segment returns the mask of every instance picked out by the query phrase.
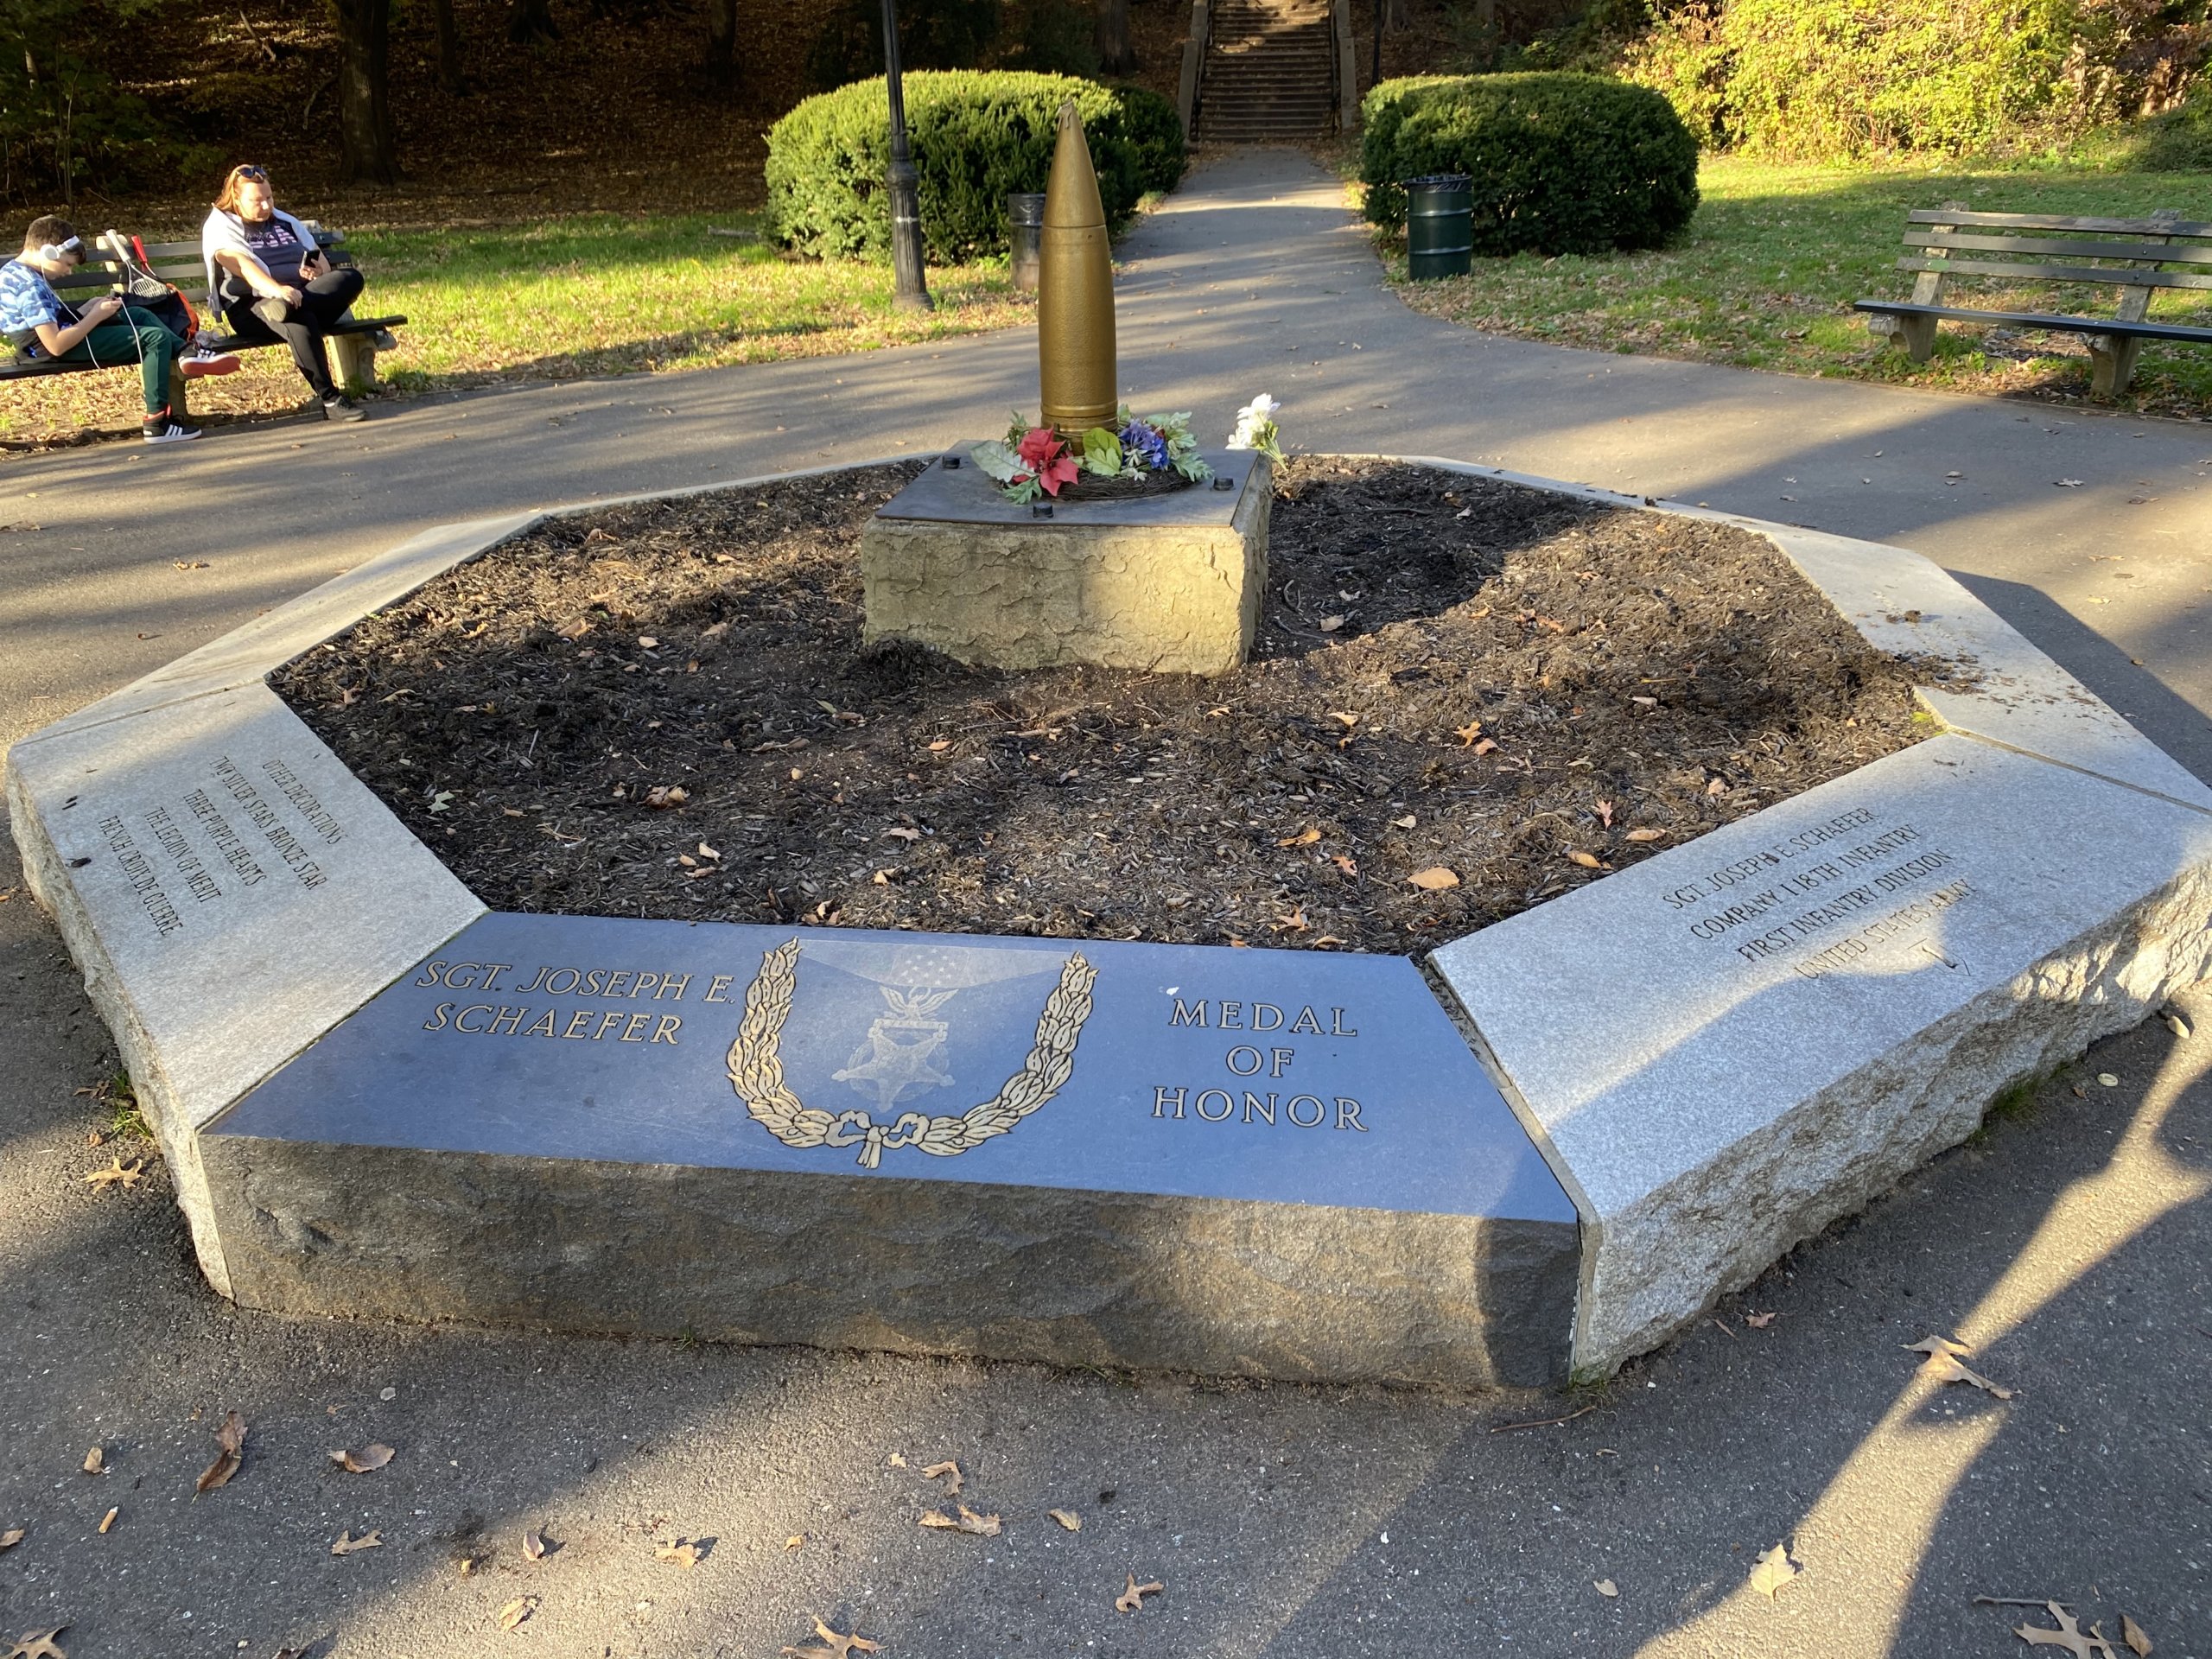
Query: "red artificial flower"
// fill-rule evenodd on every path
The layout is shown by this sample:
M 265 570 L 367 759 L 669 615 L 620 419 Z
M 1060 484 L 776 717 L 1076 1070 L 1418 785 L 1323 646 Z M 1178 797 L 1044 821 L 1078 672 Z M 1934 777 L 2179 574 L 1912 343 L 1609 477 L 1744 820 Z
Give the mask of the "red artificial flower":
M 1016 447 L 1016 452 L 1048 495 L 1057 496 L 1060 485 L 1076 480 L 1079 474 L 1079 465 L 1067 454 L 1065 443 L 1051 426 L 1028 429 Z

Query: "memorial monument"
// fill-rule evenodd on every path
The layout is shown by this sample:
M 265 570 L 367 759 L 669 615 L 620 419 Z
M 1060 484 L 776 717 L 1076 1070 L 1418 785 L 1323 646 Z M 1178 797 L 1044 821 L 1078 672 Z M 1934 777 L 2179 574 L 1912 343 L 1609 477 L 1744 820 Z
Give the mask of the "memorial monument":
M 861 537 L 867 640 L 914 639 L 973 666 L 1031 670 L 1078 663 L 1143 671 L 1219 675 L 1242 664 L 1249 652 L 1265 582 L 1270 477 L 1255 451 L 1199 452 L 1184 413 L 1138 416 L 1119 400 L 1111 260 L 1103 207 L 1079 116 L 1071 102 L 1061 107 L 1044 213 L 1038 311 L 1040 421 L 1031 428 L 1019 416 L 1003 440 L 963 446 L 941 457 L 874 516 Z

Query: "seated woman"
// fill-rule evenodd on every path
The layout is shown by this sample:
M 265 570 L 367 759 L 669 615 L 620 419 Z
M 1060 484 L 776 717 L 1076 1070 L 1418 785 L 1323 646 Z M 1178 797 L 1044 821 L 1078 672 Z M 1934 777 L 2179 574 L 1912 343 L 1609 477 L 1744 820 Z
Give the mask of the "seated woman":
M 73 224 L 48 214 L 30 222 L 21 254 L 0 266 L 0 327 L 19 353 L 105 366 L 140 366 L 146 412 L 142 434 L 149 444 L 194 440 L 201 434 L 173 418 L 169 398 L 173 366 L 186 378 L 234 372 L 239 365 L 233 356 L 182 360 L 186 343 L 150 311 L 130 306 L 118 295 L 105 295 L 76 307 L 59 298 L 49 279 L 67 276 L 84 263 L 84 248 Z
M 300 220 L 276 208 L 268 175 L 258 167 L 241 166 L 232 168 L 203 227 L 203 254 L 207 261 L 211 298 L 233 334 L 242 340 L 284 343 L 329 420 L 365 420 L 367 413 L 334 385 L 323 338 L 362 291 L 365 281 L 358 270 L 334 268 Z

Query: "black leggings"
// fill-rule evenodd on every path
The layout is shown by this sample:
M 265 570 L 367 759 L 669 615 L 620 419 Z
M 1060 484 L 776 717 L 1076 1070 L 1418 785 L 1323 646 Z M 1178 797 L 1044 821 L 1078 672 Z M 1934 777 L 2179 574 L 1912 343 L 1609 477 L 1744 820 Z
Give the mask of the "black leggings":
M 286 308 L 286 320 L 273 329 L 250 308 L 255 302 L 251 295 L 234 303 L 226 303 L 223 315 L 231 333 L 242 341 L 258 344 L 281 340 L 289 346 L 301 374 L 318 397 L 327 399 L 336 395 L 323 345 L 323 335 L 361 293 L 365 281 L 359 270 L 346 267 L 327 272 L 303 287 L 302 304 Z

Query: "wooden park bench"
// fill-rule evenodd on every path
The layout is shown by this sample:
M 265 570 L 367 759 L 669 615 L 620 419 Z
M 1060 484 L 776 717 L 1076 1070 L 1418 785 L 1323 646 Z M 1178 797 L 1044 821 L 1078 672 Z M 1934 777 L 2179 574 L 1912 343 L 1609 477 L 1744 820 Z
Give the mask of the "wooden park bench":
M 1948 320 L 2084 334 L 2093 359 L 2094 394 L 2109 397 L 2126 390 L 2145 339 L 2212 346 L 2212 328 L 2145 321 L 2150 299 L 2159 289 L 2212 289 L 2212 223 L 2183 221 L 2171 209 L 2139 219 L 1974 212 L 1949 206 L 1909 212 L 1897 268 L 1917 273 L 1910 301 L 1859 300 L 1853 308 L 1872 315 L 1869 327 L 1901 344 L 1916 363 L 1929 359 L 1940 321 Z M 2069 283 L 2119 289 L 2118 305 L 2112 317 L 1985 309 L 1945 302 L 1947 283 L 1955 276 L 2007 278 L 2018 283 Z
M 111 231 L 86 244 L 84 263 L 65 277 L 48 279 L 60 299 L 79 306 L 115 289 L 125 274 L 118 249 L 141 269 L 191 296 L 202 326 L 201 340 L 210 349 L 229 353 L 283 344 L 282 340 L 242 340 L 224 334 L 220 317 L 206 292 L 206 266 L 199 240 L 146 244 L 143 260 L 129 238 Z M 344 320 L 327 333 L 334 378 L 347 392 L 365 392 L 373 387 L 377 334 L 408 321 L 404 315 Z M 137 366 L 135 359 L 124 365 L 19 356 L 0 359 L 0 380 Z M 344 233 L 303 220 L 335 266 L 353 263 L 343 251 Z M 185 382 L 180 375 L 172 378 L 169 406 L 179 417 L 186 413 Z

